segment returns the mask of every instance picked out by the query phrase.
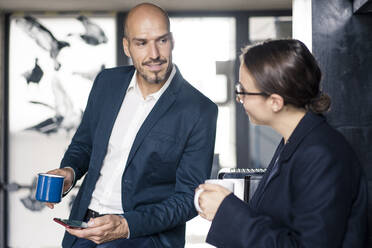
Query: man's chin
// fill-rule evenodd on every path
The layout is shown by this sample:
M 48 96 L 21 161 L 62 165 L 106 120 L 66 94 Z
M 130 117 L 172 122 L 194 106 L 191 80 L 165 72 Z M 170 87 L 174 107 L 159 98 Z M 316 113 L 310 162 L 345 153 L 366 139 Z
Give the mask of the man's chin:
M 165 75 L 156 75 L 158 76 L 147 77 L 146 80 L 147 81 L 150 83 L 155 84 L 160 84 L 166 81 L 166 79 Z
M 159 84 L 164 83 L 170 74 L 170 70 L 168 73 L 166 68 L 161 69 L 163 70 L 156 71 L 144 70 L 142 74 L 142 76 L 148 83 L 155 84 Z
M 145 81 L 151 84 L 159 84 L 163 82 L 164 80 L 161 78 L 151 78 L 147 77 L 146 76 Z

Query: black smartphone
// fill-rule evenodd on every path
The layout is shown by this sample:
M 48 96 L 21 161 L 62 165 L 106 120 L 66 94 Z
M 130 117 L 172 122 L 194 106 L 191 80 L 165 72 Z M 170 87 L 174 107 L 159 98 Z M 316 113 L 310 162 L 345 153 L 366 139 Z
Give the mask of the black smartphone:
M 79 229 L 83 229 L 88 227 L 88 224 L 86 222 L 75 220 L 62 219 L 58 218 L 54 218 L 53 220 L 58 223 L 66 227 L 71 228 Z

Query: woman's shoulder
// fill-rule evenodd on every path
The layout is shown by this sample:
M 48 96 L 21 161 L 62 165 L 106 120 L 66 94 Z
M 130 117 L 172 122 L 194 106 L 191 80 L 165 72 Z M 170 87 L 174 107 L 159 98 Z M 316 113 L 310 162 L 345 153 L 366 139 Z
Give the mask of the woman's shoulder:
M 328 152 L 332 152 L 332 151 L 336 152 L 343 151 L 347 153 L 350 152 L 354 152 L 351 146 L 343 134 L 335 128 L 330 125 L 326 120 L 325 122 L 313 129 L 304 139 L 304 145 L 317 147 L 321 150 Z
M 296 160 L 301 160 L 307 163 L 311 163 L 313 161 L 318 161 L 326 163 L 326 161 L 334 161 L 331 163 L 346 164 L 351 164 L 358 163 L 358 159 L 353 148 L 346 139 L 343 134 L 331 126 L 326 122 L 324 122 L 320 125 L 319 125 L 309 132 L 303 139 L 297 148 L 295 153 L 293 155 Z

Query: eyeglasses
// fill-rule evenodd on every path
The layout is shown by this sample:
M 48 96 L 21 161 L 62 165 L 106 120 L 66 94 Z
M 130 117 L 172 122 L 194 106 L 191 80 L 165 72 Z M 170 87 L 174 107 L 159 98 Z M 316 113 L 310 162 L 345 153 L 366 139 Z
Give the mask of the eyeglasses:
M 235 94 L 238 96 L 236 96 L 238 101 L 243 104 L 244 95 L 255 95 L 266 96 L 270 96 L 266 93 L 262 92 L 248 92 L 244 91 L 244 90 L 240 83 L 237 83 L 235 86 Z

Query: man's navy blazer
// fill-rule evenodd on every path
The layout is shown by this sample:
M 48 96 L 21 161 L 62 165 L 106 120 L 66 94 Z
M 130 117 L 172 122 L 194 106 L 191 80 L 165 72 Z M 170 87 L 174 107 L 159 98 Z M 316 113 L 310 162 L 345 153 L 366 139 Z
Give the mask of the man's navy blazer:
M 122 205 L 125 217 L 129 225 L 130 238 L 150 235 L 156 247 L 184 247 L 185 239 L 185 223 L 197 214 L 193 206 L 194 189 L 201 183 L 210 176 L 211 167 L 213 158 L 217 115 L 217 106 L 183 79 L 178 69 L 169 86 L 160 98 L 142 125 L 136 136 L 128 158 L 122 179 Z M 70 219 L 82 220 L 86 212 L 105 157 L 110 136 L 116 118 L 135 70 L 133 66 L 104 69 L 97 77 L 93 85 L 81 123 L 74 136 L 61 162 L 61 167 L 71 166 L 76 174 L 76 180 L 86 175 L 72 208 Z M 71 247 L 76 238 L 66 233 L 63 242 L 63 247 Z
M 241 201 L 232 194 L 226 197 L 220 206 L 213 221 L 206 241 L 218 247 L 231 248 L 251 247 L 268 248 L 303 248 L 364 248 L 366 238 L 367 218 L 367 198 L 366 183 L 356 156 L 352 149 L 341 134 L 328 125 L 323 116 L 308 112 L 300 122 L 284 147 L 282 141 L 277 150 L 275 155 L 251 200 L 249 205 Z M 274 161 L 281 149 L 282 151 L 276 167 Z

